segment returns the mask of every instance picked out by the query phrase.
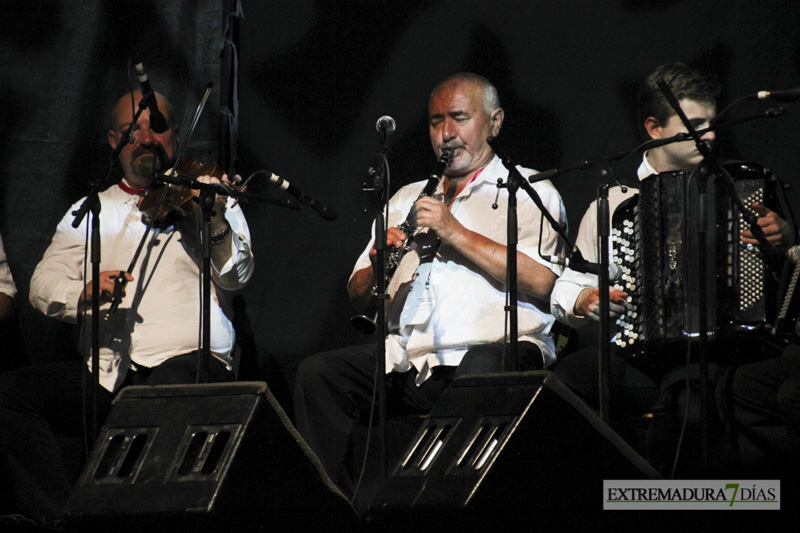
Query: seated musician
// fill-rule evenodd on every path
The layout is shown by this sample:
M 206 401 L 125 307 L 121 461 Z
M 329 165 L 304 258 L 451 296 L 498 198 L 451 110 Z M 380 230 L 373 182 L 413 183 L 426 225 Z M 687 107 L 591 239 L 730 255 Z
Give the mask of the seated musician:
M 687 117 L 697 130 L 708 127 L 716 115 L 716 98 L 719 93 L 719 86 L 703 74 L 681 63 L 659 66 L 644 82 L 639 94 L 638 119 L 648 139 L 668 138 L 686 130 L 681 120 L 671 107 L 656 84 L 662 78 L 669 84 Z M 673 385 L 682 379 L 676 375 L 663 381 L 660 388 L 649 377 L 628 365 L 611 352 L 611 418 L 618 431 L 629 417 L 647 412 L 658 397 L 653 415 L 662 417 L 651 427 L 676 427 L 673 421 L 679 401 Z M 558 320 L 577 328 L 591 321 L 599 321 L 599 297 L 597 276 L 578 272 L 568 268 L 556 282 L 551 299 L 551 310 Z M 555 366 L 554 373 L 592 406 L 598 405 L 597 348 L 591 347 L 567 356 Z M 654 174 L 691 169 L 700 163 L 703 159 L 693 140 L 660 146 L 645 152 L 637 173 L 639 181 Z M 582 219 L 576 244 L 588 261 L 599 262 L 597 243 L 597 205 L 592 202 Z M 772 210 L 760 204 L 752 204 L 758 216 L 758 223 L 771 244 L 787 243 L 791 237 L 787 223 Z M 675 448 L 672 433 L 666 437 L 654 430 L 649 438 L 651 459 L 657 462 L 656 455 L 673 457 Z M 609 309 L 612 320 L 617 318 L 626 310 L 628 293 L 612 286 L 609 290 Z M 623 202 L 637 193 L 635 186 L 609 188 L 609 210 L 612 215 Z M 711 147 L 715 139 L 715 132 L 707 132 L 701 138 Z M 743 243 L 757 244 L 749 230 L 743 234 Z
M 454 152 L 433 197 L 420 197 L 424 181 L 402 187 L 389 202 L 387 247 L 400 247 L 406 237 L 396 226 L 408 218 L 417 228 L 430 228 L 430 233 L 416 236 L 417 250 L 431 249 L 434 253 L 418 255 L 419 268 L 404 268 L 416 252 L 408 252 L 391 282 L 403 276 L 404 296 L 396 296 L 388 313 L 390 331 L 386 340 L 387 416 L 429 412 L 443 390 L 458 376 L 503 370 L 506 261 L 506 196 L 500 192 L 499 209 L 493 210 L 499 178 L 507 179 L 508 172 L 485 139 L 499 134 L 504 116 L 495 87 L 487 80 L 474 74 L 464 73 L 451 76 L 434 89 L 429 100 L 429 136 L 437 158 L 446 149 Z M 346 463 L 355 426 L 368 423 L 377 360 L 375 345 L 362 345 L 314 355 L 302 361 L 297 374 L 294 396 L 297 428 L 321 460 L 332 480 L 350 496 L 354 491 L 352 465 Z M 545 254 L 557 252 L 558 237 L 545 222 L 540 244 L 540 211 L 526 194 L 518 197 L 519 357 L 523 369 L 542 369 L 555 360 L 554 344 L 547 334 L 554 320 L 548 309 L 549 295 L 558 270 L 539 256 L 539 245 Z M 347 288 L 352 302 L 361 310 L 369 303 L 375 282 L 375 246 L 370 242 L 356 263 Z M 564 207 L 557 191 L 548 180 L 534 185 L 550 213 L 558 220 L 565 221 Z M 524 176 L 534 171 L 519 168 Z M 369 503 L 369 496 L 362 497 L 360 503 Z
M 795 481 L 800 473 L 800 341 L 796 340 L 786 347 L 781 356 L 750 363 L 731 370 L 724 390 L 726 422 L 731 431 L 744 476 L 761 479 L 780 478 Z M 797 492 L 797 487 L 788 486 L 791 491 Z
M 157 107 L 166 119 L 166 130 L 158 134 L 152 127 L 149 108 L 143 111 L 133 129 L 133 143 L 126 144 L 118 156 L 124 176 L 100 194 L 101 306 L 99 381 L 101 388 L 97 404 L 100 424 L 105 420 L 115 393 L 125 386 L 196 383 L 200 330 L 200 295 L 198 290 L 202 256 L 199 240 L 200 208 L 170 225 L 162 224 L 151 229 L 141 256 L 130 275 L 126 273 L 127 286 L 117 312 L 108 314 L 116 276 L 127 268 L 146 229 L 138 204 L 151 189 L 156 173 L 167 169 L 178 149 L 179 135 L 170 102 L 157 93 Z M 91 420 L 91 333 L 92 272 L 84 257 L 87 216 L 78 228 L 71 227 L 79 201 L 66 213 L 30 282 L 30 303 L 47 316 L 82 325 L 81 351 L 85 361 L 69 361 L 20 369 L 0 376 L 0 477 L 13 500 L 6 512 L 16 512 L 39 521 L 59 518 L 87 450 L 80 451 L 85 440 L 91 447 L 93 436 L 87 434 L 84 420 Z M 217 196 L 211 226 L 212 273 L 211 350 L 207 379 L 211 381 L 232 380 L 231 357 L 235 341 L 226 291 L 242 288 L 252 275 L 254 266 L 248 226 L 241 210 L 230 198 Z M 108 139 L 112 149 L 118 145 L 143 95 L 138 91 L 122 96 L 114 106 Z M 207 183 L 220 181 L 205 175 L 197 180 Z M 60 451 L 57 442 L 74 446 Z
M 14 306 L 14 298 L 17 291 L 7 259 L 3 244 L 2 237 L 0 237 L 0 342 L 6 355 L 0 359 L 0 372 L 23 365 L 26 358 L 21 332 Z
M 16 287 L 7 260 L 2 241 L 2 237 L 0 237 L 0 323 L 4 323 L 12 317 L 13 313 L 13 298 L 16 293 Z
M 794 328 L 795 334 L 785 336 L 789 343 L 778 357 L 768 358 L 730 369 L 720 384 L 721 411 L 726 425 L 730 432 L 742 469 L 742 476 L 763 479 L 781 478 L 793 481 L 785 487 L 796 495 L 800 489 L 793 483 L 800 475 L 800 341 L 795 324 Z M 742 242 L 756 244 L 751 234 L 746 231 Z M 784 242 L 793 243 L 791 235 Z M 798 321 L 800 317 L 794 316 L 791 320 Z

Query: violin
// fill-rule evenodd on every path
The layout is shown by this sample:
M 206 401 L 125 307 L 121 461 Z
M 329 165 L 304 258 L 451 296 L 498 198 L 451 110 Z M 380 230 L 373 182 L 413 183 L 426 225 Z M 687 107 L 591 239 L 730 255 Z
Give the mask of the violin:
M 171 225 L 177 219 L 193 212 L 197 203 L 190 187 L 185 185 L 169 184 L 160 184 L 151 188 L 139 202 L 138 207 L 142 215 L 142 221 L 147 227 L 126 273 L 132 273 L 134 267 L 143 248 L 144 240 L 150 229 L 155 225 Z M 194 178 L 208 175 L 220 179 L 224 173 L 217 163 L 205 164 L 190 158 L 181 158 L 174 168 L 168 170 L 165 174 Z M 127 282 L 122 270 L 115 280 L 115 284 L 111 306 L 105 320 L 115 313 L 122 299 L 122 294 Z M 231 187 L 240 191 L 245 191 L 246 182 L 239 187 Z
M 150 189 L 139 203 L 138 207 L 143 216 L 142 219 L 145 224 L 155 215 L 155 221 L 173 221 L 177 218 L 188 215 L 193 212 L 196 205 L 195 197 L 192 193 L 192 189 L 184 185 L 170 184 L 158 184 Z M 163 174 L 173 174 L 183 177 L 195 178 L 207 175 L 221 179 L 225 171 L 216 162 L 210 163 L 202 163 L 194 159 L 185 157 L 180 159 L 173 169 L 170 169 Z

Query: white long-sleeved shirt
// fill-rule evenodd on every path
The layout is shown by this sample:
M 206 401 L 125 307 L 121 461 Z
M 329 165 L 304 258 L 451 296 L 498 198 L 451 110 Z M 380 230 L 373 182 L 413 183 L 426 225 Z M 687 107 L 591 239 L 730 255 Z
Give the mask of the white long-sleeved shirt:
M 112 393 L 119 387 L 132 365 L 154 367 L 174 356 L 198 350 L 200 342 L 202 252 L 195 217 L 189 216 L 166 230 L 152 229 L 133 271 L 134 281 L 129 283 L 116 314 L 108 315 L 109 302 L 101 306 L 100 356 L 100 384 Z M 78 228 L 72 228 L 73 212 L 83 203 L 82 199 L 70 209 L 59 224 L 51 243 L 32 275 L 29 298 L 31 305 L 46 315 L 72 323 L 78 322 L 78 298 L 91 277 L 90 251 L 85 250 L 87 226 L 92 216 L 86 216 Z M 240 208 L 230 200 L 224 216 L 232 228 L 232 256 L 220 270 L 216 269 L 212 260 L 211 331 L 211 353 L 229 364 L 235 340 L 227 291 L 242 288 L 252 276 L 254 265 L 248 225 Z M 100 193 L 101 270 L 127 270 L 146 227 L 137 206 L 138 197 L 115 185 Z M 91 350 L 91 320 L 83 322 L 81 350 L 88 363 Z
M 0 236 L 0 292 L 5 294 L 12 298 L 16 295 L 16 288 L 7 260 L 3 245 L 2 239 Z

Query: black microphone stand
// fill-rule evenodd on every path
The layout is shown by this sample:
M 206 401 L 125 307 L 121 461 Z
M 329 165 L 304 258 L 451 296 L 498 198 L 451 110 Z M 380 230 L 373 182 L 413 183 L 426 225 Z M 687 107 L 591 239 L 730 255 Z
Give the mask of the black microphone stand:
M 708 456 L 709 448 L 707 427 L 709 410 L 708 387 L 707 381 L 708 371 L 708 359 L 707 352 L 708 332 L 707 315 L 708 303 L 706 299 L 707 274 L 706 269 L 707 217 L 706 203 L 707 199 L 707 172 L 699 171 L 697 175 L 698 193 L 698 211 L 699 221 L 697 229 L 698 243 L 698 262 L 697 269 L 698 273 L 699 331 L 698 344 L 700 373 L 701 455 L 704 469 L 708 466 Z M 699 135 L 683 111 L 677 99 L 667 83 L 663 80 L 658 80 L 657 84 L 670 105 L 681 120 L 694 140 L 697 147 L 704 159 L 713 157 L 709 148 Z
M 101 240 L 100 221 L 101 203 L 99 197 L 99 192 L 105 189 L 108 181 L 108 177 L 104 180 L 93 180 L 90 190 L 81 206 L 76 210 L 72 212 L 74 219 L 72 223 L 73 228 L 77 228 L 90 210 L 92 212 L 91 233 L 91 249 L 92 279 L 91 283 L 92 289 L 92 322 L 91 372 L 93 377 L 91 391 L 92 414 L 90 428 L 90 436 L 93 441 L 99 433 L 99 380 L 100 322 L 99 318 L 100 296 L 100 289 L 99 285 L 101 258 Z M 120 140 L 111 155 L 111 168 L 124 147 L 129 144 L 133 127 L 138 121 L 140 115 L 147 106 L 148 100 L 143 96 L 131 123 L 122 134 Z
M 520 187 L 527 193 L 546 219 L 563 240 L 572 246 L 566 234 L 564 225 L 554 219 L 529 181 L 521 175 L 514 163 L 494 137 L 488 137 L 487 142 L 509 172 L 506 187 L 509 191 L 507 231 L 507 279 L 508 301 L 505 309 L 509 316 L 509 350 L 511 354 L 511 371 L 519 370 L 517 307 L 517 249 L 518 237 L 516 192 Z
M 520 179 L 514 172 L 509 171 L 506 187 L 508 192 L 507 215 L 507 300 L 505 310 L 509 317 L 509 331 L 510 371 L 519 371 L 520 365 L 518 350 L 518 271 L 517 256 L 518 234 L 517 211 L 517 200 L 516 193 L 524 179 Z M 505 372 L 505 356 L 501 368 Z M 512 162 L 508 159 L 508 164 L 513 166 Z
M 611 175 L 610 168 L 600 173 L 604 180 L 600 184 L 597 197 L 597 217 L 596 222 L 599 253 L 599 264 L 586 261 L 577 247 L 571 243 L 569 239 L 562 235 L 562 239 L 569 247 L 569 267 L 573 270 L 586 273 L 595 273 L 598 277 L 598 300 L 600 319 L 598 349 L 598 371 L 599 413 L 601 420 L 610 425 L 610 347 L 611 329 L 609 288 L 610 284 L 609 274 L 610 266 L 609 260 L 610 214 L 608 196 L 609 185 L 607 180 Z M 562 170 L 551 169 L 529 177 L 531 183 L 547 179 L 552 179 L 560 175 L 577 170 L 584 170 L 596 165 L 624 159 L 630 155 L 631 151 L 621 151 L 593 160 L 587 160 Z
M 610 424 L 610 344 L 607 340 L 611 338 L 609 298 L 610 283 L 609 276 L 609 253 L 610 217 L 608 197 L 608 182 L 600 184 L 597 202 L 597 236 L 599 245 L 600 265 L 598 276 L 599 281 L 598 288 L 600 319 L 598 361 L 598 381 L 600 416 L 605 423 Z
M 386 419 L 386 340 L 388 333 L 386 313 L 386 303 L 388 299 L 386 277 L 387 225 L 389 176 L 388 155 L 389 151 L 388 134 L 385 128 L 381 128 L 381 148 L 377 156 L 379 161 L 378 168 L 370 168 L 362 190 L 366 198 L 371 200 L 374 217 L 376 257 L 375 288 L 375 297 L 377 301 L 376 321 L 378 340 L 375 351 L 376 365 L 375 390 L 378 418 L 377 429 L 378 435 L 379 475 L 381 484 L 387 478 Z
M 197 383 L 207 383 L 211 354 L 211 323 L 210 319 L 211 299 L 211 264 L 212 254 L 211 231 L 211 219 L 215 205 L 217 195 L 232 196 L 237 198 L 258 199 L 252 196 L 219 183 L 203 183 L 193 178 L 179 175 L 173 174 L 157 176 L 154 181 L 158 183 L 164 183 L 168 185 L 178 185 L 200 190 L 199 202 L 202 212 L 201 232 L 202 260 L 202 311 L 201 324 L 202 338 L 198 362 Z
M 509 171 L 508 185 L 509 195 L 508 222 L 508 254 L 507 259 L 509 303 L 506 309 L 510 316 L 510 345 L 513 371 L 518 369 L 517 334 L 517 277 L 516 246 L 517 242 L 516 189 L 520 186 L 526 191 L 553 228 L 570 249 L 571 268 L 578 271 L 598 273 L 599 279 L 599 300 L 601 320 L 598 375 L 600 396 L 600 415 L 603 422 L 610 423 L 610 346 L 607 341 L 610 337 L 609 294 L 609 264 L 608 251 L 609 227 L 608 184 L 601 186 L 601 197 L 598 201 L 598 235 L 600 242 L 600 265 L 585 260 L 575 245 L 571 243 L 564 230 L 564 226 L 556 221 L 545 207 L 538 194 L 529 183 L 542 180 L 537 174 L 527 180 L 521 176 L 514 164 L 492 137 L 487 140 Z
M 573 270 L 585 273 L 592 273 L 598 276 L 598 300 L 600 319 L 598 349 L 598 371 L 599 413 L 601 420 L 610 425 L 610 347 L 611 329 L 609 288 L 610 284 L 609 240 L 610 236 L 610 212 L 608 198 L 608 179 L 611 175 L 610 168 L 601 172 L 604 181 L 600 183 L 598 190 L 596 223 L 599 254 L 599 263 L 593 263 L 584 259 L 579 249 L 564 234 L 560 235 L 571 251 L 567 254 L 569 261 L 568 266 Z M 571 170 L 585 169 L 595 164 L 586 161 L 568 170 L 560 171 L 547 171 L 552 178 Z M 607 162 L 621 157 L 622 151 L 601 160 Z M 540 174 L 529 177 L 530 182 L 541 181 Z
M 686 128 L 703 158 L 703 163 L 697 171 L 699 224 L 697 230 L 698 240 L 699 334 L 698 352 L 700 370 L 701 388 L 700 410 L 701 414 L 701 449 L 703 465 L 707 468 L 709 457 L 708 426 L 710 398 L 707 380 L 708 376 L 708 303 L 706 298 L 707 276 L 706 266 L 707 224 L 707 179 L 709 175 L 717 177 L 717 184 L 731 199 L 750 226 L 751 231 L 762 246 L 771 247 L 757 221 L 757 217 L 748 211 L 735 191 L 733 179 L 730 175 L 720 164 L 708 145 L 704 142 L 683 111 L 678 100 L 667 83 L 662 79 L 657 82 L 661 91 Z

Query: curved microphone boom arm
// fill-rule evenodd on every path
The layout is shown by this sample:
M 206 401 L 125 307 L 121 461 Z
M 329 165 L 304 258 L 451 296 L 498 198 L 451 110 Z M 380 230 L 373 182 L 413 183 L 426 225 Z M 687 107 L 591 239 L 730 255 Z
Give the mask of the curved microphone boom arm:
M 693 139 L 692 132 L 683 132 L 667 138 L 648 140 L 632 149 L 619 151 L 590 160 L 585 160 L 567 167 L 549 169 L 526 178 L 529 183 L 534 183 L 545 180 L 552 180 L 563 175 L 579 170 L 585 170 L 601 164 L 606 164 L 625 160 L 633 155 L 661 146 Z M 567 246 L 568 252 L 566 258 L 542 257 L 554 263 L 568 266 L 574 270 L 586 273 L 599 274 L 601 267 L 600 263 L 593 263 L 585 260 L 580 251 L 560 229 L 560 224 L 549 221 Z M 787 109 L 782 106 L 777 106 L 764 111 L 702 129 L 695 132 L 698 138 L 710 131 L 715 131 L 762 118 L 774 118 L 783 114 Z M 747 221 L 750 225 L 754 235 L 763 234 L 757 223 L 757 218 L 750 217 Z M 741 201 L 736 197 L 732 200 L 737 203 L 737 207 L 743 208 Z M 719 174 L 727 176 L 732 180 L 726 170 L 722 168 Z M 745 214 L 749 214 L 749 210 L 741 210 Z M 612 276 L 614 266 L 611 264 Z
M 566 229 L 563 223 L 557 221 L 549 212 L 544 205 L 540 197 L 531 184 L 548 178 L 540 178 L 541 174 L 535 174 L 527 178 L 523 177 L 517 169 L 514 163 L 497 140 L 496 137 L 491 136 L 487 138 L 487 142 L 492 148 L 495 153 L 501 160 L 503 164 L 509 171 L 509 176 L 519 181 L 518 187 L 521 187 L 531 198 L 535 204 L 540 210 L 545 218 L 554 230 L 564 241 L 571 249 L 575 248 L 566 233 Z
M 585 160 L 567 167 L 550 169 L 528 177 L 530 183 L 554 178 L 579 170 L 585 170 L 601 164 L 622 161 L 636 154 L 641 153 L 650 149 L 674 143 L 693 139 L 689 132 L 683 132 L 667 138 L 659 139 L 652 139 L 640 144 L 632 149 L 619 151 L 590 160 Z M 709 127 L 696 131 L 697 135 L 701 136 L 711 131 L 716 131 L 736 125 L 763 118 L 774 118 L 782 115 L 787 109 L 782 106 L 777 106 L 761 112 L 719 124 L 713 124 Z

